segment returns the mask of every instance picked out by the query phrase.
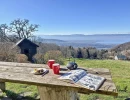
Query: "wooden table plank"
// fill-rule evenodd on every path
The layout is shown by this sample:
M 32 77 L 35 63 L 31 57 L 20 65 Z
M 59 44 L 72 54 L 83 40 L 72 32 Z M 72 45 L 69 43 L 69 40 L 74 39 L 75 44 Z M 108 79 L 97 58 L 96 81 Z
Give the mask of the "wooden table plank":
M 65 82 L 58 79 L 57 78 L 61 76 L 59 75 L 54 75 L 51 69 L 49 69 L 49 74 L 48 74 L 43 77 L 40 76 L 42 75 L 34 75 L 30 72 L 32 71 L 36 68 L 48 68 L 48 66 L 43 64 L 35 64 L 21 63 L 5 62 L 0 62 L 0 80 L 8 82 L 12 82 L 19 83 L 35 85 L 44 86 L 50 86 L 71 88 L 75 89 L 80 93 L 96 93 L 110 95 L 117 96 L 116 88 L 114 83 L 112 81 L 111 75 L 109 70 L 104 68 L 85 68 L 88 72 L 94 74 L 105 77 L 107 79 L 104 83 L 100 88 L 99 90 L 95 92 L 88 89 L 82 88 L 76 85 Z M 60 68 L 62 69 L 62 71 L 59 72 L 62 74 L 66 72 L 66 71 L 63 70 L 64 68 Z
M 0 61 L 0 65 L 3 66 L 1 65 L 6 66 L 10 66 L 19 67 L 23 67 L 36 68 L 46 67 L 49 68 L 44 64 L 36 64 L 28 63 L 24 63 L 10 62 L 4 62 Z

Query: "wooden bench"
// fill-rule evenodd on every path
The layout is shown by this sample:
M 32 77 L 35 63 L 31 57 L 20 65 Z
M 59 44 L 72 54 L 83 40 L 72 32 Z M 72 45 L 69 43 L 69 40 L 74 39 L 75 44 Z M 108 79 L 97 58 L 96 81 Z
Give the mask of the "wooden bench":
M 116 96 L 119 94 L 116 92 L 116 88 L 115 85 L 112 81 L 111 75 L 108 69 L 102 68 L 86 68 L 88 72 L 102 76 L 106 78 L 106 80 L 102 86 L 101 85 L 100 89 L 95 92 L 88 89 L 82 88 L 74 84 L 72 84 L 62 81 L 58 79 L 57 78 L 61 75 L 57 75 L 53 74 L 52 70 L 50 69 L 49 68 L 49 73 L 42 77 L 41 75 L 35 75 L 30 72 L 37 68 L 47 68 L 48 70 L 48 66 L 43 64 L 37 64 L 23 63 L 5 62 L 0 62 L 0 88 L 3 90 L 5 90 L 5 82 L 10 82 L 26 84 L 35 85 L 39 88 L 38 89 L 40 95 L 40 99 L 43 100 L 77 100 L 77 93 L 82 93 L 86 94 L 95 93 L 109 95 Z M 63 66 L 60 71 L 60 74 L 62 74 L 66 72 L 66 70 Z

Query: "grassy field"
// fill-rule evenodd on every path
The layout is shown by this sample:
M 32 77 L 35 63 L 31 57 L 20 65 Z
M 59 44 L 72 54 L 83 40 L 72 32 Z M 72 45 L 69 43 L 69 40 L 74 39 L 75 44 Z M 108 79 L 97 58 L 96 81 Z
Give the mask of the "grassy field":
M 97 100 L 95 99 L 104 100 L 124 100 L 130 97 L 130 85 L 129 87 L 130 81 L 130 62 L 128 61 L 123 61 L 107 60 L 91 60 L 79 59 L 78 61 L 77 59 L 77 64 L 78 62 L 79 66 L 82 66 L 90 68 L 108 68 L 110 70 L 112 77 L 113 80 L 116 86 L 116 87 L 120 87 L 120 89 L 118 88 L 119 89 L 118 93 L 119 93 L 117 98 L 110 96 L 95 94 L 87 95 L 83 95 L 79 96 L 81 97 L 81 100 Z M 125 90 L 125 87 L 127 86 L 127 91 L 122 91 Z
M 110 71 L 112 75 L 112 78 L 117 87 L 120 87 L 118 92 L 119 94 L 119 96 L 115 98 L 115 97 L 103 95 L 95 94 L 86 95 L 80 94 L 79 93 L 81 100 L 98 100 L 96 99 L 101 100 L 127 100 L 127 98 L 130 98 L 130 85 L 129 87 L 130 81 L 130 61 L 123 61 L 107 60 L 92 60 L 80 59 L 76 59 L 77 64 L 78 62 L 79 67 L 82 66 L 80 67 L 97 68 L 108 68 Z M 29 100 L 38 100 L 35 98 L 38 98 L 38 94 L 37 87 L 33 86 L 25 85 L 21 84 L 7 83 L 7 90 L 3 93 L 1 94 L 1 98 L 6 95 L 12 98 L 13 98 L 13 100 L 15 100 L 15 98 L 19 97 L 19 95 L 21 95 L 25 97 Z M 126 86 L 127 86 L 127 87 L 126 91 L 124 91 Z

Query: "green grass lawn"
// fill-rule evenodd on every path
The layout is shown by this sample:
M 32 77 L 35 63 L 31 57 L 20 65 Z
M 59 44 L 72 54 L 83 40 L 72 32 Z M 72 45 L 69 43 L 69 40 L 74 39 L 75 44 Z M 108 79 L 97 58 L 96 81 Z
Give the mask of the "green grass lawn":
M 115 98 L 111 96 L 102 95 L 96 94 L 87 95 L 83 95 L 79 96 L 81 97 L 81 100 L 95 100 L 99 98 L 99 100 L 125 100 L 125 99 L 130 97 L 130 85 L 129 87 L 130 81 L 130 61 L 123 61 L 107 60 L 92 60 L 78 59 L 77 62 L 79 65 L 79 66 L 83 67 L 94 68 L 108 68 L 110 70 L 112 77 L 113 80 L 116 86 L 116 87 L 120 87 L 120 89 L 118 90 L 124 90 L 124 89 L 127 85 L 127 89 L 126 93 L 125 91 L 119 91 L 117 92 L 119 93 L 117 98 Z
M 107 60 L 92 60 L 80 59 L 76 59 L 76 61 L 79 66 L 79 67 L 96 68 L 108 68 L 110 70 L 112 77 L 113 80 L 117 87 L 120 87 L 120 90 L 124 90 L 124 89 L 127 85 L 127 89 L 126 93 L 125 91 L 118 91 L 119 94 L 118 97 L 115 98 L 115 97 L 104 95 L 96 94 L 92 94 L 88 95 L 80 94 L 80 96 L 81 100 L 98 100 L 96 99 L 103 100 L 125 100 L 126 98 L 130 98 L 130 85 L 129 87 L 130 81 L 130 61 L 123 61 Z M 15 98 L 19 95 L 17 94 L 21 94 L 25 92 L 32 92 L 32 93 L 28 95 L 28 100 L 30 99 L 31 100 L 35 99 L 38 95 L 37 87 L 35 86 L 25 85 L 21 84 L 7 83 L 7 91 L 4 92 L 6 93 L 1 94 L 1 97 L 5 95 L 12 96 L 10 97 Z M 13 100 L 15 100 L 14 98 Z

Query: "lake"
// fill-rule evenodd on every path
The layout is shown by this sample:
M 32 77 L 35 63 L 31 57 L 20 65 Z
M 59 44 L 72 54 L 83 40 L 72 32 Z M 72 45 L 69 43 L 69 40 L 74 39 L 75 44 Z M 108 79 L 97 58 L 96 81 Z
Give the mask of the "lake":
M 103 35 L 43 35 L 39 37 L 42 37 L 44 39 L 54 39 L 58 40 L 54 42 L 52 40 L 52 43 L 55 43 L 62 46 L 67 46 L 71 45 L 75 47 L 90 47 L 90 46 L 98 48 L 111 48 L 115 46 L 126 42 L 130 42 L 130 34 L 109 34 L 105 35 L 105 34 Z M 64 41 L 59 43 L 58 39 L 59 40 L 63 40 Z

